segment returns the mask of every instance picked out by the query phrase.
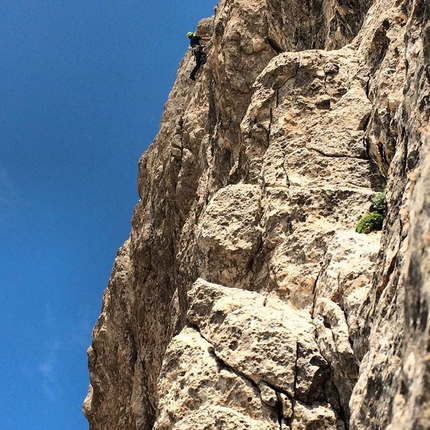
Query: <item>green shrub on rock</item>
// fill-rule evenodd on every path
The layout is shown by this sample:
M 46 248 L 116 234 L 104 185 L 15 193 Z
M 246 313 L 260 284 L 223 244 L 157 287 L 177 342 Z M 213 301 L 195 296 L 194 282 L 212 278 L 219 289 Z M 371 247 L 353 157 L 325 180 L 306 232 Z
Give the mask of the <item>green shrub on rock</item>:
M 383 222 L 384 216 L 377 212 L 370 212 L 363 216 L 359 221 L 356 228 L 356 232 L 368 234 L 369 233 L 376 230 L 381 230 Z
M 356 232 L 361 233 L 367 234 L 373 231 L 381 230 L 386 211 L 385 190 L 376 194 L 373 199 L 372 205 L 370 209 L 371 211 L 362 217 L 359 221 L 356 227 Z
M 385 195 L 385 191 L 383 191 L 376 194 L 373 200 L 372 210 L 384 216 L 385 216 L 386 208 Z

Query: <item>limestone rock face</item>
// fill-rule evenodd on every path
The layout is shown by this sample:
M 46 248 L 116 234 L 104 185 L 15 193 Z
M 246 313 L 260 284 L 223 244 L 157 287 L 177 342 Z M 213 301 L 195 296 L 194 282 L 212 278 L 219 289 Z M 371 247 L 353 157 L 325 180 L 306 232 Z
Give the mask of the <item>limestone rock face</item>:
M 257 251 L 261 241 L 261 230 L 259 223 L 261 216 L 261 192 L 260 187 L 242 184 L 244 185 L 228 185 L 217 192 L 209 203 L 196 230 L 196 243 L 201 255 L 199 259 L 200 274 L 209 280 L 214 279 L 226 286 L 234 286 L 236 282 L 250 277 L 249 265 Z
M 134 212 L 130 237 L 118 253 L 88 354 L 91 385 L 83 408 L 92 430 L 244 429 L 430 429 L 429 340 L 430 144 L 430 9 L 425 0 L 282 1 L 274 0 L 221 0 L 211 17 L 201 21 L 196 32 L 212 36 L 207 48 L 208 61 L 194 82 L 187 78 L 194 62 L 188 53 L 181 63 L 155 140 L 139 161 L 138 189 L 140 198 Z M 364 235 L 354 232 L 358 219 L 371 209 L 375 194 L 386 191 L 386 214 L 382 231 Z
M 331 395 L 329 365 L 320 354 L 315 338 L 315 327 L 306 312 L 296 310 L 287 304 L 276 299 L 266 298 L 258 293 L 212 284 L 199 279 L 190 291 L 190 309 L 188 315 L 188 326 L 172 340 L 166 353 L 159 384 L 160 406 L 161 413 L 155 425 L 154 429 L 205 428 L 208 423 L 207 419 L 202 422 L 203 411 L 210 412 L 211 423 L 223 423 L 224 429 L 249 428 L 277 429 L 283 425 L 295 428 L 307 428 L 312 425 L 322 429 L 345 428 L 342 422 L 328 400 Z

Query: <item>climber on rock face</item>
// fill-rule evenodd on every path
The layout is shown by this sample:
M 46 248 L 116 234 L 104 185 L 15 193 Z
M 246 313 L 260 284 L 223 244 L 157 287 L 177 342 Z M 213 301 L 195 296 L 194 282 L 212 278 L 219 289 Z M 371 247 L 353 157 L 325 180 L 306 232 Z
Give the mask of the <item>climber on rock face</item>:
M 190 46 L 194 56 L 196 60 L 196 65 L 192 71 L 190 75 L 190 79 L 195 80 L 195 76 L 201 65 L 206 62 L 206 55 L 200 42 L 202 40 L 206 40 L 206 41 L 210 40 L 210 37 L 204 36 L 198 36 L 191 32 L 187 32 L 187 36 L 190 40 Z

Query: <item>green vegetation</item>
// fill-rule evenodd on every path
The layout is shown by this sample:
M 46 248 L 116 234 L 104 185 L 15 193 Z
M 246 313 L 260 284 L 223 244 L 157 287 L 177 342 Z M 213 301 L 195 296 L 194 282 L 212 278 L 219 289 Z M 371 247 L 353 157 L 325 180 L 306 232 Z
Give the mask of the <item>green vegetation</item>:
M 385 190 L 381 192 L 377 193 L 374 198 L 372 207 L 373 211 L 385 216 L 386 209 L 385 196 Z
M 369 233 L 376 230 L 381 230 L 384 217 L 380 213 L 376 212 L 370 212 L 363 216 L 358 223 L 356 228 L 356 232 L 368 234 Z
M 375 195 L 371 209 L 372 211 L 364 215 L 359 221 L 356 227 L 356 232 L 361 233 L 367 234 L 373 231 L 381 230 L 386 211 L 385 191 L 381 191 Z

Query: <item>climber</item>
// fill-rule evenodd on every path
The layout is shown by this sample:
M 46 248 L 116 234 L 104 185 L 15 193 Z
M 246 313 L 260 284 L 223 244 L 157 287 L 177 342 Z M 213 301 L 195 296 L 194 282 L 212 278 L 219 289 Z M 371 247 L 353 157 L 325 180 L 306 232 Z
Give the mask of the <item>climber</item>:
M 206 62 L 206 55 L 200 42 L 202 40 L 206 41 L 210 40 L 210 37 L 204 36 L 198 36 L 191 32 L 187 32 L 187 36 L 190 40 L 190 46 L 194 56 L 196 60 L 196 65 L 192 71 L 190 75 L 190 79 L 195 80 L 195 76 L 201 65 Z

